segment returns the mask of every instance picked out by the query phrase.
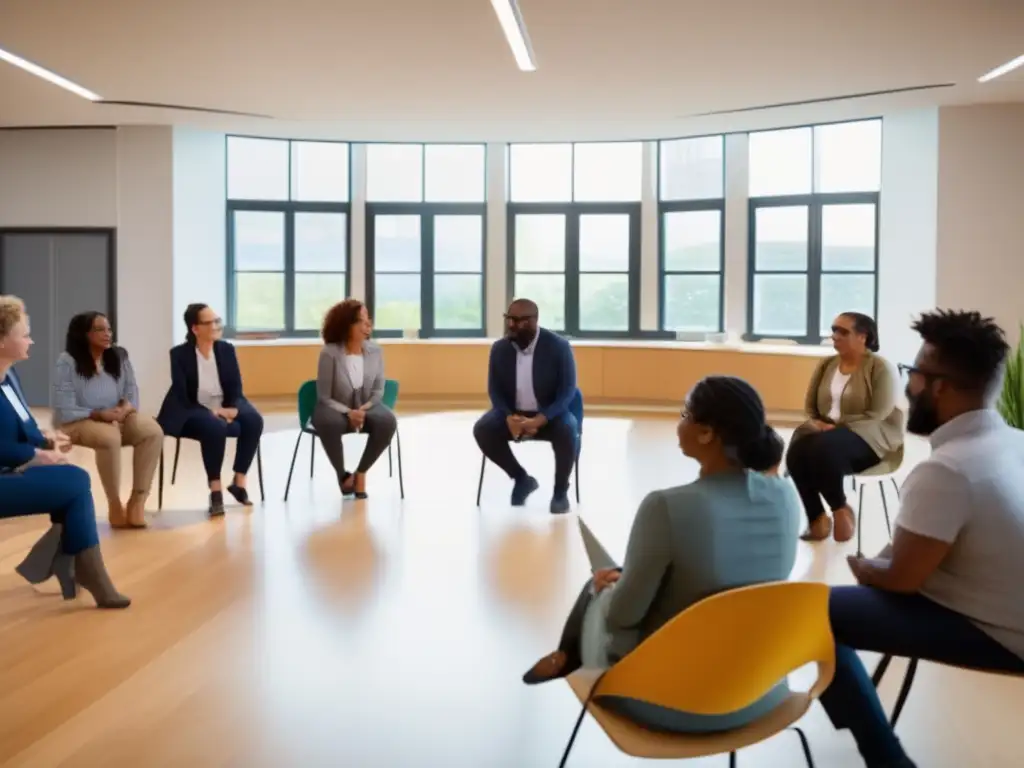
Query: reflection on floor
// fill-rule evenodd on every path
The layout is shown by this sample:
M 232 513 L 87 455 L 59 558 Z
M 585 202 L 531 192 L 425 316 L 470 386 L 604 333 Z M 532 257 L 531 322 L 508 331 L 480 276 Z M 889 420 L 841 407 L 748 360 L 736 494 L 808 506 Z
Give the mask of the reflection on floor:
M 514 511 L 508 506 L 509 481 L 491 466 L 480 510 L 474 505 L 479 459 L 470 431 L 474 414 L 448 413 L 401 418 L 406 497 L 403 504 L 384 457 L 371 474 L 368 501 L 341 501 L 319 446 L 316 477 L 308 479 L 308 452 L 301 451 L 289 502 L 281 501 L 295 438 L 294 417 L 270 416 L 263 447 L 268 499 L 249 513 L 234 507 L 220 522 L 203 519 L 204 492 L 198 448 L 184 444 L 178 480 L 148 531 L 112 533 L 102 524 L 104 552 L 117 584 L 136 601 L 124 614 L 90 610 L 86 599 L 65 605 L 56 595 L 36 593 L 17 577 L 12 568 L 46 523 L 41 518 L 0 522 L 0 764 L 7 766 L 193 766 L 526 767 L 556 765 L 577 711 L 574 697 L 562 683 L 528 689 L 518 681 L 523 670 L 556 642 L 562 618 L 588 571 L 573 515 L 553 518 L 546 512 L 553 461 L 545 445 L 526 445 L 516 449 L 543 484 L 527 508 Z M 931 767 L 1015 765 L 1021 752 L 1014 734 L 1024 684 L 924 665 L 901 722 L 900 735 L 920 765 Z M 636 505 L 649 489 L 688 482 L 696 468 L 678 452 L 672 419 L 590 417 L 581 461 L 582 513 L 613 554 L 621 555 Z M 834 733 L 817 706 L 805 721 L 819 766 L 860 766 L 850 737 Z M 847 582 L 844 545 L 801 545 L 794 577 Z M 618 752 L 589 720 L 582 729 L 571 766 L 638 765 Z M 797 766 L 796 738 L 784 735 L 740 754 L 740 765 Z M 865 549 L 879 549 L 886 538 L 877 491 L 866 493 Z M 911 444 L 908 467 L 927 450 L 921 442 Z M 891 673 L 885 700 L 892 701 L 899 663 Z M 92 467 L 90 454 L 76 451 L 75 461 Z M 721 759 L 692 762 L 697 766 L 723 765 Z

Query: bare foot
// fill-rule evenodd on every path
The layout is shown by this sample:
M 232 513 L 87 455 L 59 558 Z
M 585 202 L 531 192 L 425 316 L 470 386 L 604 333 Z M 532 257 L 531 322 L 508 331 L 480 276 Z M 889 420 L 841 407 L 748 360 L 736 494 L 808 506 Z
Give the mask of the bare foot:
M 849 541 L 854 536 L 856 527 L 856 516 L 852 509 L 848 505 L 833 511 L 835 522 L 833 534 L 835 541 L 840 543 Z
M 355 473 L 353 476 L 353 488 L 356 493 L 365 493 L 366 489 L 366 477 L 365 473 Z
M 129 527 L 127 515 L 125 508 L 119 500 L 108 502 L 108 520 L 111 528 L 124 528 Z
M 134 528 L 144 528 L 148 526 L 145 517 L 145 509 L 146 495 L 141 493 L 134 493 L 126 508 L 127 526 Z
M 800 538 L 805 541 L 821 541 L 827 539 L 831 533 L 833 527 L 831 518 L 827 514 L 823 514 L 809 525 L 807 530 L 801 534 Z

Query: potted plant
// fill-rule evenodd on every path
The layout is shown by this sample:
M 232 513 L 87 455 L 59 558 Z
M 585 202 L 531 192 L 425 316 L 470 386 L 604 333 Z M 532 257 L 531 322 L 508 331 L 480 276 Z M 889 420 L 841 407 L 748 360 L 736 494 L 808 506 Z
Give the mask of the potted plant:
M 1018 429 L 1024 429 L 1024 322 L 1021 326 L 1021 335 L 1016 347 L 1007 358 L 1003 387 L 997 405 L 997 409 L 1009 425 Z

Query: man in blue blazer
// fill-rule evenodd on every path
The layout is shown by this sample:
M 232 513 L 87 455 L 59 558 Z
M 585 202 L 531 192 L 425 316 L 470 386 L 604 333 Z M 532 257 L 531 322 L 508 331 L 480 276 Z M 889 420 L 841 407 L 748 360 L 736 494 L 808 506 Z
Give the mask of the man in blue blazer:
M 493 344 L 490 354 L 487 391 L 493 408 L 478 420 L 474 427 L 474 436 L 483 454 L 507 473 L 514 483 L 511 499 L 512 506 L 522 506 L 529 495 L 539 487 L 537 480 L 530 476 L 515 458 L 508 443 L 528 439 L 544 440 L 551 443 L 555 454 L 555 484 L 550 509 L 553 514 L 565 513 L 569 508 L 568 494 L 569 478 L 578 452 L 579 424 L 569 408 L 577 392 L 575 360 L 568 340 L 538 326 L 539 314 L 537 305 L 529 299 L 516 299 L 505 314 L 506 336 Z

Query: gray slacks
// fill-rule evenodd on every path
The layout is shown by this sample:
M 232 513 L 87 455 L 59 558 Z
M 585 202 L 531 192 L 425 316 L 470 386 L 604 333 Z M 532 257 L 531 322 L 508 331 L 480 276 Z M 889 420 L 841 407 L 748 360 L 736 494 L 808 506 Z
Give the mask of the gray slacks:
M 342 436 L 356 431 L 351 425 L 347 415 L 319 403 L 315 409 L 311 421 L 340 482 L 344 478 L 345 470 L 342 441 Z M 355 473 L 366 473 L 388 447 L 397 429 L 397 421 L 394 413 L 383 404 L 378 404 L 366 412 L 365 420 L 361 431 L 368 435 L 368 439 Z

